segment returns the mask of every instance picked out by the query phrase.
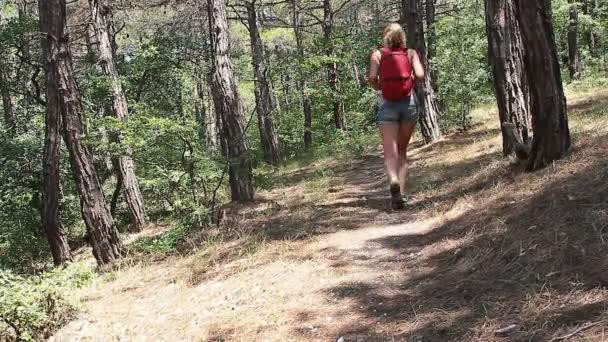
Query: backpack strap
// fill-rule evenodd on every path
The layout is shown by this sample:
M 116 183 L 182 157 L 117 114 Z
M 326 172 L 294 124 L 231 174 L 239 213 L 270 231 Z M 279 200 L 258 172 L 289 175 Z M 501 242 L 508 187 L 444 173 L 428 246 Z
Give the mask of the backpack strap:
M 380 62 L 379 64 L 381 65 L 384 58 L 387 54 L 391 53 L 391 48 L 381 47 L 377 49 L 379 51 L 381 55 Z

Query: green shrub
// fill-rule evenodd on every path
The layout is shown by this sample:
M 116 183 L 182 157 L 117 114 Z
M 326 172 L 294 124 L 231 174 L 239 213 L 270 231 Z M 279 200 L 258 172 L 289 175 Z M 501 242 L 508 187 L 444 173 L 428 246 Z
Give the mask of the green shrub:
M 130 252 L 154 255 L 167 255 L 176 252 L 178 245 L 186 239 L 192 230 L 183 225 L 177 225 L 176 227 L 159 235 L 151 237 L 147 237 L 137 240 L 130 248 Z
M 15 341 L 34 341 L 48 338 L 50 334 L 73 317 L 77 310 L 77 306 L 69 294 L 71 290 L 81 287 L 90 282 L 93 277 L 92 269 L 80 264 L 74 264 L 64 269 L 56 269 L 40 275 L 26 277 L 15 274 L 7 270 L 0 270 L 0 340 Z

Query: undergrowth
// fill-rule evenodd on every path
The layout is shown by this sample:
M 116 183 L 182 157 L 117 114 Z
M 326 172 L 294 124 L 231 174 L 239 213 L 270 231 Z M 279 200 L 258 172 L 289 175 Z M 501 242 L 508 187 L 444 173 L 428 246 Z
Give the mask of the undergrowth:
M 71 291 L 89 284 L 95 276 L 93 271 L 90 267 L 77 263 L 71 265 L 64 269 L 56 269 L 39 275 L 29 276 L 21 276 L 7 270 L 0 270 L 0 341 L 35 341 L 47 338 L 58 328 L 70 320 L 78 310 L 77 301 L 70 295 Z
M 177 225 L 177 226 L 157 236 L 147 237 L 142 238 L 133 243 L 129 248 L 129 252 L 137 254 L 158 255 L 166 255 L 174 253 L 179 244 L 183 242 L 188 237 L 192 230 L 183 225 Z

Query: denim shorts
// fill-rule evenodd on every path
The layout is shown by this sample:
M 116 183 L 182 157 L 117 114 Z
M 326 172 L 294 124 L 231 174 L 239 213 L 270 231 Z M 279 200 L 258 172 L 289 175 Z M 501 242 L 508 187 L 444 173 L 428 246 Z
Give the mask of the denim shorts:
M 394 101 L 380 100 L 379 109 L 377 113 L 377 119 L 378 123 L 415 123 L 418 119 L 417 107 L 415 99 L 415 96 L 411 96 L 400 101 Z

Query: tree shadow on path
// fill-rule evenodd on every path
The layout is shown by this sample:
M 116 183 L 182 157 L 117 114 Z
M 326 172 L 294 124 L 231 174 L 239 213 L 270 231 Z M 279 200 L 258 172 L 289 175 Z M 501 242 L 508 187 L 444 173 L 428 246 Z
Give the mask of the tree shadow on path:
M 463 192 L 455 193 L 436 191 L 431 195 L 418 196 L 430 190 L 445 188 L 449 184 L 465 180 L 469 174 L 477 172 L 502 159 L 500 154 L 492 150 L 479 153 L 471 158 L 456 164 L 445 164 L 431 159 L 462 149 L 463 141 L 472 142 L 496 136 L 497 130 L 482 130 L 460 133 L 456 138 L 449 138 L 434 145 L 420 147 L 413 151 L 411 174 L 412 192 L 418 197 L 411 202 L 405 211 L 391 212 L 382 156 L 378 154 L 369 154 L 347 165 L 336 165 L 332 168 L 331 179 L 325 187 L 309 198 L 304 194 L 296 196 L 287 190 L 283 196 L 274 197 L 279 204 L 274 211 L 249 217 L 254 227 L 265 227 L 259 232 L 268 240 L 279 240 L 308 237 L 320 234 L 332 233 L 342 230 L 353 230 L 372 225 L 379 225 L 406 222 L 410 221 L 425 209 L 448 204 L 468 191 L 478 191 L 496 181 L 500 175 L 488 175 L 477 184 L 477 188 L 468 188 L 463 184 Z M 232 213 L 239 221 L 243 221 L 243 211 L 236 210 Z
M 379 278 L 368 282 L 343 284 L 326 290 L 325 297 L 353 303 L 349 309 L 360 314 L 363 321 L 342 327 L 339 334 L 349 341 L 545 341 L 591 323 L 600 323 L 584 331 L 586 340 L 600 340 L 608 318 L 608 257 L 608 161 L 604 158 L 608 147 L 608 137 L 604 136 L 582 144 L 566 164 L 546 170 L 536 175 L 520 175 L 519 179 L 531 184 L 514 184 L 507 192 L 480 194 L 465 213 L 427 234 L 411 234 L 370 240 L 369 244 L 377 244 L 394 252 L 393 260 L 373 258 L 365 261 L 364 266 L 371 269 L 404 270 L 399 281 L 388 283 Z M 509 180 L 513 175 L 498 171 L 492 182 Z M 513 325 L 507 336 L 496 336 L 496 330 Z M 486 189 L 486 184 L 479 184 L 478 189 Z

